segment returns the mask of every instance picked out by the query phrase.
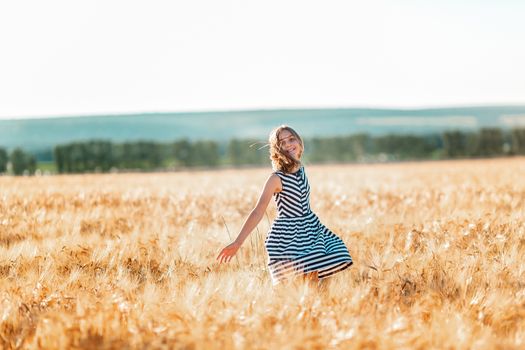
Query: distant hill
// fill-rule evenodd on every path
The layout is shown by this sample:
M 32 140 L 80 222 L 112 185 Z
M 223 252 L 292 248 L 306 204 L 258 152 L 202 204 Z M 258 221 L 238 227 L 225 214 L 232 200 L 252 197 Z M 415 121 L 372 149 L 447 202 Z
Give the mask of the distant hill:
M 475 130 L 485 127 L 509 128 L 518 126 L 525 127 L 525 106 L 496 106 L 492 107 L 473 107 L 422 109 L 316 109 L 294 110 L 267 110 L 187 113 L 162 113 L 119 115 L 105 115 L 40 119 L 10 120 L 0 120 L 0 146 L 9 149 L 21 147 L 29 151 L 38 151 L 52 148 L 56 145 L 78 140 L 97 139 L 105 139 L 117 142 L 132 140 L 170 141 L 182 138 L 226 141 L 232 138 L 252 138 L 264 141 L 272 128 L 281 124 L 289 124 L 306 137 L 343 135 L 361 133 L 376 135 L 391 133 L 398 134 L 412 133 L 417 135 L 441 132 L 445 130 Z

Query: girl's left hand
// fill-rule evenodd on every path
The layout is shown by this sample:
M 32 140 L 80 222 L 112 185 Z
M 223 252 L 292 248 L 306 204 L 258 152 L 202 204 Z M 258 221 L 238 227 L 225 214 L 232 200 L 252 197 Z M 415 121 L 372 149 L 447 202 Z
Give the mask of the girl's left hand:
M 239 243 L 233 242 L 224 248 L 219 254 L 215 260 L 219 260 L 219 263 L 225 262 L 229 262 L 231 259 L 236 253 L 240 247 L 241 246 Z

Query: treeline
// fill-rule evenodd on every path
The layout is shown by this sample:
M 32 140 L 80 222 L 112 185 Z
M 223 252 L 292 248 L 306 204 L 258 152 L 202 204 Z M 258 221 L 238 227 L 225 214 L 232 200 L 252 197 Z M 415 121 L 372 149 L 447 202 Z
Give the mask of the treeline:
M 514 129 L 506 131 L 496 128 L 485 128 L 475 132 L 448 131 L 438 135 L 427 135 L 423 136 L 407 135 L 388 135 L 373 137 L 366 134 L 359 134 L 342 137 L 324 138 L 315 138 L 310 141 L 310 151 L 309 160 L 316 163 L 338 161 L 343 162 L 387 160 L 395 161 L 400 160 L 446 159 L 469 158 L 477 158 L 520 155 L 525 155 L 525 129 Z
M 105 172 L 115 169 L 140 170 L 147 170 L 202 167 L 214 167 L 225 165 L 261 164 L 268 159 L 267 151 L 258 150 L 249 147 L 254 141 L 246 140 L 231 140 L 226 147 L 214 141 L 198 141 L 192 142 L 186 139 L 168 143 L 147 142 L 143 141 L 115 144 L 108 141 L 102 141 L 76 142 L 55 147 L 54 152 L 54 160 L 59 173 L 71 173 L 96 171 Z
M 58 173 L 106 172 L 124 170 L 150 171 L 164 169 L 175 169 L 201 167 L 257 165 L 268 164 L 268 149 L 263 141 L 233 139 L 224 145 L 213 141 L 192 141 L 184 139 L 166 143 L 140 141 L 136 142 L 117 143 L 101 140 L 71 143 L 55 147 L 52 158 Z M 506 131 L 496 128 L 490 128 L 472 132 L 451 131 L 436 135 L 394 135 L 372 136 L 367 134 L 305 139 L 305 159 L 310 163 L 347 162 L 366 162 L 412 160 L 491 157 L 517 155 L 525 155 L 525 129 L 515 129 Z M 5 150 L 0 149 L 0 173 L 6 172 L 7 164 L 11 164 L 13 174 L 34 173 L 36 166 L 35 157 L 17 148 L 9 156 Z
M 107 172 L 113 169 L 142 170 L 153 170 L 167 168 L 209 167 L 214 167 L 218 165 L 220 160 L 218 143 L 211 141 L 203 141 L 191 142 L 187 140 L 181 140 L 171 143 L 144 142 L 144 141 L 115 144 L 108 141 L 99 141 L 95 140 L 86 142 L 76 142 L 64 145 L 56 146 L 54 150 L 54 159 L 58 173 L 103 172 Z
M 37 162 L 35 156 L 29 153 L 25 152 L 20 148 L 14 149 L 10 154 L 4 149 L 0 147 L 0 174 L 8 172 L 8 170 L 15 175 L 21 175 L 25 174 L 29 175 L 34 174 L 37 167 Z

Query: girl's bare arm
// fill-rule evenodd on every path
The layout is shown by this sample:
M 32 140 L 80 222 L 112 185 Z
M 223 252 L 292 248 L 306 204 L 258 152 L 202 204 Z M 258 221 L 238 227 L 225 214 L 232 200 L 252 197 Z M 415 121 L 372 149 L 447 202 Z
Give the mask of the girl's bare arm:
M 228 262 L 237 251 L 262 218 L 273 194 L 282 190 L 282 185 L 280 179 L 276 174 L 272 174 L 268 179 L 254 209 L 250 213 L 243 225 L 237 238 L 220 252 L 217 258 L 221 262 L 225 261 Z

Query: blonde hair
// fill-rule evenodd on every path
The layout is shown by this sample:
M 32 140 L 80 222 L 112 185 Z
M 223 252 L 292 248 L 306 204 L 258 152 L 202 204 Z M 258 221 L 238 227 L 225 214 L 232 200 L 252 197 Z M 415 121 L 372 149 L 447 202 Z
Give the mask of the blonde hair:
M 279 136 L 281 132 L 285 130 L 291 133 L 299 142 L 301 146 L 301 150 L 299 155 L 299 159 L 304 151 L 304 145 L 302 140 L 298 133 L 293 129 L 286 125 L 282 125 L 272 130 L 269 136 L 269 151 L 273 169 L 277 171 L 281 171 L 285 173 L 290 173 L 301 164 L 300 160 L 292 157 L 285 151 L 281 147 L 279 140 Z

